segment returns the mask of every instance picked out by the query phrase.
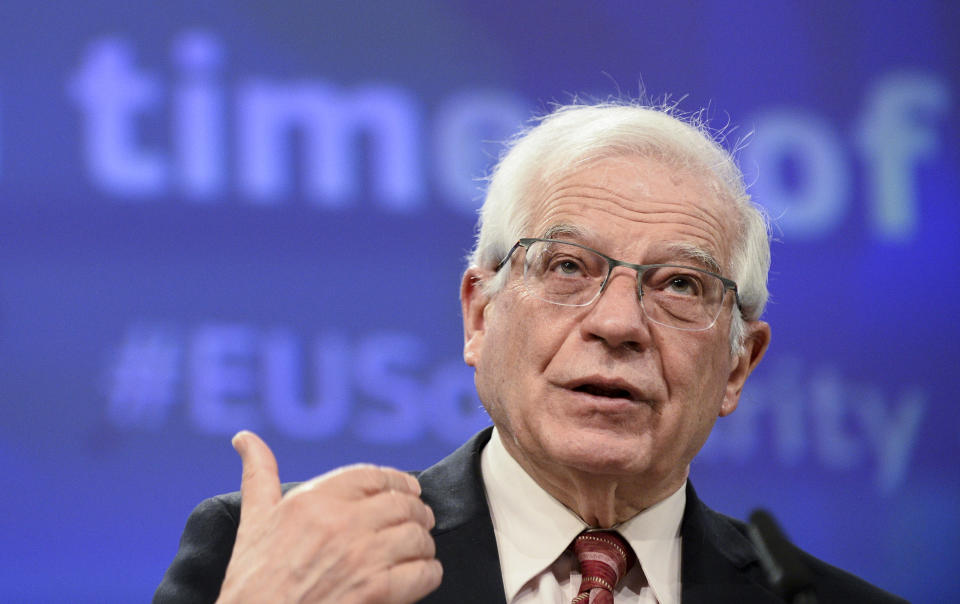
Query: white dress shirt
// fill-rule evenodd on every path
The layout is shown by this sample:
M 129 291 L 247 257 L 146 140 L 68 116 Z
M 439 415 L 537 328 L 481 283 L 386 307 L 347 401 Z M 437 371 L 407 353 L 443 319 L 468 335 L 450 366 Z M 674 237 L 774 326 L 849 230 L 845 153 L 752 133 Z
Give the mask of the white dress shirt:
M 507 604 L 529 604 L 538 603 L 569 604 L 579 589 L 580 575 L 575 556 L 567 549 L 574 538 L 588 526 L 574 513 L 540 487 L 522 468 L 505 449 L 498 433 L 495 429 L 481 456 L 481 469 L 489 504 L 498 550 Z M 614 528 L 633 548 L 638 561 L 619 584 L 614 594 L 617 604 L 678 604 L 680 600 L 680 570 L 681 552 L 680 525 L 685 505 L 685 484 L 670 496 Z

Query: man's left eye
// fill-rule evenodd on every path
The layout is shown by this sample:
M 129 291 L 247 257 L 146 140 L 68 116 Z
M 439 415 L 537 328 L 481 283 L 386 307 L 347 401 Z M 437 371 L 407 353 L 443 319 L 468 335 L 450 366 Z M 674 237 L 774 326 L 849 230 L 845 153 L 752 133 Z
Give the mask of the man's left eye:
M 698 293 L 699 288 L 694 280 L 685 276 L 675 276 L 669 281 L 670 289 L 675 292 L 693 295 Z

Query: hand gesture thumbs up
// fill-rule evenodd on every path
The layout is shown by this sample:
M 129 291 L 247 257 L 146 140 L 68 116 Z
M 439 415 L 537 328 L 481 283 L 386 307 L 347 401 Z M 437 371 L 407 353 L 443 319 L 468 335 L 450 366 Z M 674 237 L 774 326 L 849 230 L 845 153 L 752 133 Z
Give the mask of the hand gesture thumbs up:
M 343 467 L 305 482 L 282 497 L 276 459 L 267 445 L 253 433 L 244 431 L 234 437 L 233 444 L 243 460 L 241 517 L 236 540 L 218 602 L 338 602 L 404 604 L 417 601 L 439 585 L 443 570 L 434 558 L 435 547 L 428 530 L 435 524 L 432 512 L 419 498 L 420 486 L 411 475 L 390 468 L 362 465 Z

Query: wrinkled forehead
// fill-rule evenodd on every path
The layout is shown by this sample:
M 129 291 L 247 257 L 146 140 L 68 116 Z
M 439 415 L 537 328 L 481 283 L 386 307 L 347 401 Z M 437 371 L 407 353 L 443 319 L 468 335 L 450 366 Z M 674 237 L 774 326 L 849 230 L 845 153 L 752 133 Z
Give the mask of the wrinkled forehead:
M 727 199 L 709 172 L 653 158 L 637 156 L 619 156 L 600 159 L 582 164 L 539 184 L 530 197 L 530 216 L 525 236 L 571 238 L 611 255 L 619 254 L 630 261 L 654 261 L 637 255 L 662 257 L 672 254 L 680 259 L 692 259 L 713 269 L 728 268 L 737 228 L 737 215 L 732 201 Z

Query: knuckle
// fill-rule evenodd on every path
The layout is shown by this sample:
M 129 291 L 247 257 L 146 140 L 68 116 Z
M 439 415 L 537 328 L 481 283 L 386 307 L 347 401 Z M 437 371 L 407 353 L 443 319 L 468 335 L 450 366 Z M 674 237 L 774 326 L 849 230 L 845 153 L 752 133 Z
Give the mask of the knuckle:
M 391 490 L 382 492 L 372 497 L 370 507 L 373 513 L 378 515 L 388 526 L 408 521 L 422 522 L 425 514 L 422 503 L 417 498 L 405 493 Z
M 408 561 L 368 575 L 357 583 L 348 601 L 362 603 L 407 602 L 417 600 L 437 588 L 441 584 L 443 569 L 436 559 Z
M 374 512 L 383 523 L 388 526 L 405 521 L 407 504 L 394 492 L 389 491 L 376 495 L 372 505 Z
M 409 494 L 401 493 L 394 491 L 395 506 L 403 518 L 411 520 L 425 526 L 429 524 L 432 517 L 432 512 L 426 504 L 417 497 Z
M 429 533 L 423 526 L 413 523 L 407 523 L 403 525 L 402 538 L 409 545 L 411 554 L 417 557 L 432 557 L 435 553 L 435 542 Z
M 357 602 L 364 604 L 373 604 L 387 601 L 392 591 L 389 571 L 375 573 L 368 577 L 359 585 Z
M 405 510 L 410 508 L 403 493 L 393 490 L 388 490 L 383 493 L 383 495 L 386 500 L 387 504 L 391 509 L 398 510 Z
M 388 479 L 382 469 L 376 466 L 368 464 L 355 464 L 344 469 L 344 476 L 350 483 L 366 493 L 373 493 L 382 491 L 388 488 Z
M 377 484 L 379 471 L 378 467 L 370 464 L 352 464 L 339 467 L 311 479 L 298 486 L 295 490 L 323 490 L 328 489 L 338 493 L 353 486 L 363 486 L 371 484 Z
M 443 570 L 441 563 L 435 559 L 425 560 L 421 566 L 420 564 L 418 575 L 418 582 L 430 591 L 439 586 L 442 580 Z
M 422 551 L 425 557 L 433 558 L 436 554 L 436 545 L 434 539 L 427 530 L 422 527 L 418 527 L 422 542 Z
M 421 528 L 416 524 L 412 522 L 404 522 L 399 527 L 397 532 L 400 538 L 409 543 L 419 543 L 421 536 Z
M 423 519 L 425 514 L 424 505 L 417 497 L 410 495 L 397 493 L 397 510 L 402 513 L 404 518 L 419 522 Z

